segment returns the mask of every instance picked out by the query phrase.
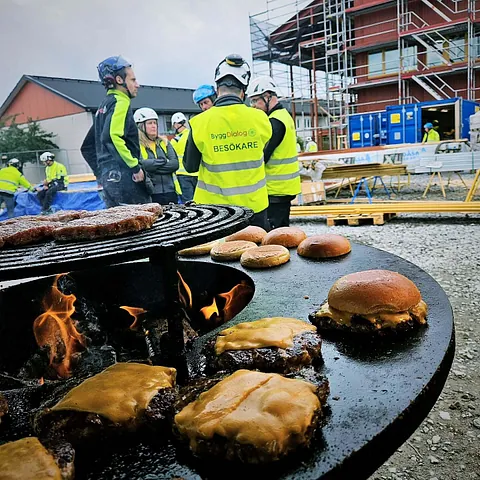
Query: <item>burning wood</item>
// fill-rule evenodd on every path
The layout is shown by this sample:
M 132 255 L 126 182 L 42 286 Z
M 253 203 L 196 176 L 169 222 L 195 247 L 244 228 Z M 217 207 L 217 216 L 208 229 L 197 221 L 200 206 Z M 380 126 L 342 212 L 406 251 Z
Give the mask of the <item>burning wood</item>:
M 63 294 L 57 287 L 58 281 L 63 275 L 57 275 L 51 289 L 45 296 L 41 302 L 45 312 L 36 318 L 33 324 L 34 336 L 39 347 L 48 347 L 50 364 L 61 378 L 68 378 L 71 373 L 72 356 L 76 353 L 84 349 L 86 345 L 84 335 L 80 334 L 76 329 L 75 322 L 71 317 L 75 311 L 74 305 L 76 298 L 74 294 L 67 295 Z

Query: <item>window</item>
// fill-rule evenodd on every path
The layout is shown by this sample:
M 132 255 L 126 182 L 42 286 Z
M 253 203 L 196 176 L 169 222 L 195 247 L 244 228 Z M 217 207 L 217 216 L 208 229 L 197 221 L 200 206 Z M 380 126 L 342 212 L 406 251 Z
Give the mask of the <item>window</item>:
M 384 50 L 380 52 L 372 53 L 368 54 L 368 73 L 369 77 L 379 76 L 384 75 L 392 74 L 398 72 L 399 64 L 399 52 L 397 48 L 393 50 Z
M 450 40 L 449 44 L 449 50 L 448 52 L 450 60 L 452 63 L 465 61 L 466 57 L 466 51 L 465 38 L 459 38 Z
M 417 46 L 411 46 L 402 49 L 402 59 L 403 71 L 408 71 L 417 70 L 418 67 L 417 62 Z
M 427 50 L 427 66 L 438 66 L 446 63 L 445 61 L 453 63 L 466 61 L 466 42 L 465 37 L 461 37 L 444 40 L 437 40 L 435 43 L 435 47 L 432 47 Z

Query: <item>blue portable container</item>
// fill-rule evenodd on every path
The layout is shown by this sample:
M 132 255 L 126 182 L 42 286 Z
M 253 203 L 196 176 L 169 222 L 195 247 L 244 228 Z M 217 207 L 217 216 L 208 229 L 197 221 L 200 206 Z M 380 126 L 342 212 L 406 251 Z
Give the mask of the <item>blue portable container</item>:
M 353 148 L 374 146 L 380 144 L 380 116 L 381 112 L 373 112 L 369 113 L 349 115 L 349 133 L 350 147 Z
M 387 106 L 386 110 L 387 118 L 387 131 L 388 144 L 416 143 L 421 141 L 422 131 L 421 119 L 422 113 L 420 104 L 408 104 L 406 105 L 397 105 Z
M 470 139 L 470 116 L 474 114 L 480 110 L 480 103 L 468 100 L 463 100 L 461 107 L 461 123 L 460 127 L 461 137 L 462 138 Z

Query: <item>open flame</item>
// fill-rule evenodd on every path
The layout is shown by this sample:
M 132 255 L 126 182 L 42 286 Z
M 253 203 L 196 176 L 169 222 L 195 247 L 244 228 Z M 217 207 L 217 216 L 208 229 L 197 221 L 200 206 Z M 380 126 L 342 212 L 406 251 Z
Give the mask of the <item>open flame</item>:
M 246 305 L 248 298 L 252 294 L 252 289 L 243 279 L 240 284 L 238 284 L 232 288 L 229 292 L 217 295 L 221 298 L 225 300 L 225 304 L 223 310 L 223 321 L 226 322 L 232 319 L 236 314 L 240 312 L 244 305 Z
M 214 297 L 212 304 L 208 306 L 206 306 L 200 309 L 200 311 L 204 316 L 207 321 L 212 322 L 216 322 L 219 317 L 220 317 L 218 308 L 216 302 L 215 298 Z
M 146 313 L 148 311 L 142 308 L 138 307 L 120 306 L 120 308 L 126 311 L 132 316 L 134 317 L 134 322 L 130 325 L 129 329 L 136 330 L 138 327 L 138 322 L 141 314 Z
M 192 295 L 191 290 L 188 285 L 184 280 L 180 273 L 180 272 L 177 271 L 178 276 L 180 280 L 179 284 L 178 285 L 178 292 L 180 301 L 187 309 L 187 307 L 191 309 L 193 304 Z
M 77 300 L 74 294 L 67 295 L 63 294 L 57 287 L 58 281 L 64 274 L 56 276 L 51 289 L 45 296 L 42 301 L 42 305 L 45 312 L 36 318 L 33 324 L 34 336 L 39 347 L 49 346 L 50 365 L 55 369 L 59 377 L 64 378 L 69 378 L 71 371 L 72 355 L 84 349 L 86 345 L 84 336 L 77 331 L 74 320 L 71 317 L 75 311 L 74 302 Z

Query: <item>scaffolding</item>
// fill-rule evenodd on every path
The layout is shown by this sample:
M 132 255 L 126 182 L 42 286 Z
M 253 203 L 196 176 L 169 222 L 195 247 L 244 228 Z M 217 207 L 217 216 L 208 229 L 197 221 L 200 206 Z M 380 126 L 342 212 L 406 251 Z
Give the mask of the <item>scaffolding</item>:
M 315 0 L 311 1 L 267 0 L 266 11 L 250 17 L 250 27 L 254 74 L 272 76 L 279 86 L 284 98 L 290 102 L 292 114 L 295 118 L 298 134 L 303 137 L 313 136 L 321 149 L 339 149 L 348 146 L 348 128 L 349 116 L 358 112 L 373 112 L 381 110 L 387 104 L 406 104 L 420 101 L 412 93 L 414 85 L 418 85 L 434 99 L 461 97 L 470 100 L 480 100 L 480 83 L 478 79 L 480 63 L 480 0 L 474 0 L 372 0 L 366 3 L 355 0 Z M 398 86 L 398 93 L 380 101 L 360 99 L 359 91 L 385 85 Z M 377 65 L 369 52 L 378 47 L 390 48 L 396 57 L 387 61 L 384 54 Z M 454 73 L 464 75 L 467 80 L 460 86 L 449 81 Z M 436 19 L 435 23 L 421 15 L 426 8 Z M 367 13 L 370 24 L 364 25 Z M 385 41 L 388 34 L 394 40 Z M 361 14 L 364 20 L 356 22 Z

